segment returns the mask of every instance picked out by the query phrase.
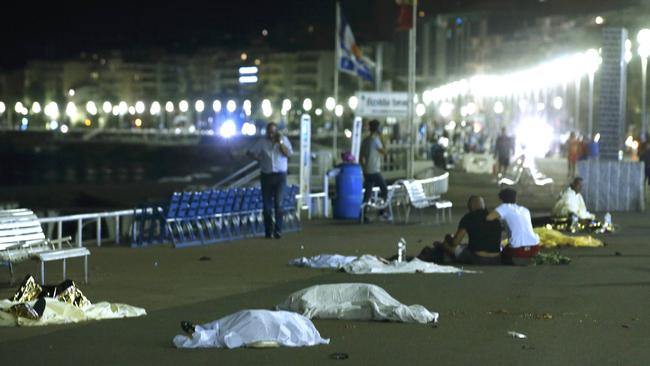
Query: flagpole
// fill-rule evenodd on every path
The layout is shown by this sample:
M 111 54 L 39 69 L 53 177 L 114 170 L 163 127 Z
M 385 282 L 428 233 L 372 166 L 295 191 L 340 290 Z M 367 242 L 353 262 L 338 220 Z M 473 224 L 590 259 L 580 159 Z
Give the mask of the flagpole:
M 415 86 L 416 72 L 417 22 L 417 0 L 413 0 L 412 13 L 412 27 L 409 32 L 409 49 L 408 72 L 408 114 L 407 114 L 409 138 L 409 150 L 407 156 L 407 178 L 414 178 L 415 143 L 415 128 L 414 124 L 415 110 L 415 103 L 414 101 L 416 85 Z
M 340 5 L 338 1 L 336 3 L 335 37 L 334 58 L 334 88 L 333 95 L 334 93 L 335 106 L 338 105 L 339 97 L 339 73 L 340 51 L 340 18 L 341 20 L 340 11 Z M 333 156 L 336 162 L 337 156 L 337 146 L 338 124 L 338 118 L 332 110 L 333 132 Z

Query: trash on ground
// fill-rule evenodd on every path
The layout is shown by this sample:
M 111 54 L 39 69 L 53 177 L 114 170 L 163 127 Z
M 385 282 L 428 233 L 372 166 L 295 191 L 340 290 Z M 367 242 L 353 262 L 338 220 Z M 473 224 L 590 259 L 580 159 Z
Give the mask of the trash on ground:
M 508 335 L 514 338 L 521 339 L 526 339 L 527 337 L 525 334 L 513 331 L 508 331 Z

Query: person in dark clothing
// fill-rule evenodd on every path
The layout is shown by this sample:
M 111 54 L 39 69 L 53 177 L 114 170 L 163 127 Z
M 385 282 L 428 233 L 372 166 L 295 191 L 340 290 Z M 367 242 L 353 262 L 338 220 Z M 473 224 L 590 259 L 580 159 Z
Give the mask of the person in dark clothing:
M 506 173 L 509 166 L 511 157 L 514 153 L 514 142 L 512 138 L 506 134 L 506 128 L 501 128 L 501 134 L 496 138 L 495 154 L 497 159 L 498 169 L 497 173 L 502 174 Z
M 492 265 L 501 264 L 500 250 L 501 238 L 501 226 L 499 222 L 490 222 L 485 220 L 488 214 L 482 197 L 473 195 L 468 199 L 468 213 L 461 218 L 456 233 L 452 236 L 448 234 L 443 242 L 434 242 L 433 247 L 425 247 L 417 258 L 422 260 L 443 263 L 449 258 L 453 262 L 478 265 Z M 465 236 L 469 237 L 467 245 L 460 245 Z

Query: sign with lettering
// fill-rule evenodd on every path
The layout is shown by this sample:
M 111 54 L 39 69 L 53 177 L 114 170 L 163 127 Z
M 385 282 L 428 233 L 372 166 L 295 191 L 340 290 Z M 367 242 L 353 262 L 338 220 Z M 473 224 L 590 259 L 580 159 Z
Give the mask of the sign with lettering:
M 404 92 L 357 92 L 356 95 L 358 99 L 358 105 L 355 111 L 355 115 L 362 117 L 374 117 L 378 118 L 383 117 L 407 117 L 408 113 L 408 93 Z

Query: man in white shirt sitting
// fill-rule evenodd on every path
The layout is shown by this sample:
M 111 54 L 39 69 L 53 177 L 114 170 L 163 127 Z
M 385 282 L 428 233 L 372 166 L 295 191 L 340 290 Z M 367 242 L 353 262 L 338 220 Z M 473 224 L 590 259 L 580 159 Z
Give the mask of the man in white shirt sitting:
M 552 212 L 554 217 L 568 217 L 572 215 L 576 216 L 581 220 L 594 220 L 596 216 L 588 211 L 581 193 L 583 179 L 579 177 L 576 177 L 568 188 L 564 191 L 562 193 L 558 201 L 556 202 Z
M 508 188 L 500 191 L 499 196 L 502 203 L 489 213 L 486 219 L 487 221 L 500 220 L 507 226 L 509 233 L 509 245 L 502 249 L 502 259 L 504 264 L 528 264 L 531 258 L 539 253 L 539 239 L 538 235 L 534 233 L 532 225 L 530 211 L 526 208 L 516 204 L 517 196 L 517 192 L 512 189 Z

